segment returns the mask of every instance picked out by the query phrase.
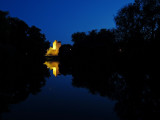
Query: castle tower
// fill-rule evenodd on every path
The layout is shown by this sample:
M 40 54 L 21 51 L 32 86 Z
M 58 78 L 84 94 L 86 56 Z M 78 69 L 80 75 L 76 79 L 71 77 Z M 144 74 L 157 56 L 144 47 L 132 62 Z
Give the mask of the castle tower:
M 56 39 L 53 43 L 53 47 L 50 47 L 47 51 L 46 56 L 58 56 L 59 50 L 59 49 L 61 46 L 61 42 L 58 42 Z

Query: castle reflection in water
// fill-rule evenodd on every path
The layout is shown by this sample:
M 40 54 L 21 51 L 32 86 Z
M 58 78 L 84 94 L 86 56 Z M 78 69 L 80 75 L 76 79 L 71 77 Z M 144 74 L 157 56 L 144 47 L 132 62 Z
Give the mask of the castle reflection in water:
M 47 67 L 48 68 L 51 70 L 53 70 L 53 75 L 56 77 L 58 77 L 56 76 L 60 74 L 59 69 L 59 62 L 57 61 L 47 61 L 44 63 Z

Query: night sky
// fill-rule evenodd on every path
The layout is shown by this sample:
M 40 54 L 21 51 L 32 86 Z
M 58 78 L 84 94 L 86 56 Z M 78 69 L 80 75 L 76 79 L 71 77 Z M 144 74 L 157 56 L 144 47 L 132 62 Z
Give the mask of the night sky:
M 11 17 L 17 17 L 20 19 L 24 21 L 30 26 L 34 25 L 42 30 L 42 31 L 46 36 L 47 40 L 51 42 L 55 40 L 55 39 L 62 42 L 62 44 L 72 44 L 71 39 L 71 35 L 76 32 L 87 32 L 96 29 L 98 30 L 104 28 L 111 28 L 115 27 L 114 18 L 119 10 L 123 7 L 129 3 L 133 2 L 135 0 L 24 0 L 0 0 L 0 10 L 5 11 L 9 11 Z

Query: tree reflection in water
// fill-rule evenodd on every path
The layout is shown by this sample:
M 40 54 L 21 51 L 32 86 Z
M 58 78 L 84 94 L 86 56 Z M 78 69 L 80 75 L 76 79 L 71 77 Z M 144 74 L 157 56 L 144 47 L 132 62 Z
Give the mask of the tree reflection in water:
M 42 34 L 40 29 L 34 26 L 29 27 L 25 22 L 17 18 L 14 18 L 8 15 L 8 12 L 6 12 L 0 11 L 0 67 L 0 113 L 4 112 L 9 111 L 9 108 L 8 108 L 10 104 L 15 104 L 25 100 L 28 96 L 30 94 L 36 94 L 41 91 L 41 87 L 45 85 L 45 77 L 49 77 L 49 72 L 47 68 L 43 65 L 44 60 L 44 56 L 49 45 L 50 44 L 46 39 L 44 34 Z
M 50 69 L 54 71 L 53 66 L 56 69 L 55 76 L 62 74 L 63 75 L 70 74 L 73 76 L 72 85 L 81 88 L 87 88 L 90 92 L 92 94 L 110 98 L 112 100 L 117 101 L 115 106 L 115 110 L 117 114 L 121 120 L 126 120 L 131 119 L 137 120 L 142 119 L 153 118 L 152 114 L 158 114 L 160 109 L 160 103 L 159 86 L 157 82 L 158 78 L 157 74 L 153 71 L 141 68 L 136 66 L 135 67 L 134 69 L 124 65 L 123 64 L 114 68 L 114 67 L 108 64 L 101 63 L 100 61 L 95 62 L 91 61 L 86 61 L 84 60 L 72 62 L 66 64 L 63 62 L 53 61 L 49 61 L 45 62 L 46 66 L 40 63 L 35 63 L 28 59 L 24 59 L 23 62 L 21 60 L 17 61 L 11 61 L 9 60 L 2 65 L 3 71 L 1 75 L 1 85 L 0 90 L 1 104 L 0 102 L 1 108 L 1 112 L 9 111 L 8 107 L 10 104 L 17 103 L 26 99 L 30 93 L 35 94 L 40 92 L 41 87 L 45 85 L 45 77 L 50 77 L 48 72 L 47 67 Z M 14 69 L 12 73 L 10 68 Z M 135 72 L 136 67 L 138 68 Z
M 99 94 L 99 95 L 104 97 L 108 97 L 113 100 L 116 100 L 115 110 L 120 119 L 125 120 L 131 120 L 129 119 L 137 120 L 151 118 L 153 119 L 156 118 L 160 110 L 160 95 L 158 91 L 160 91 L 159 85 L 157 80 L 159 78 L 153 68 L 145 69 L 142 67 L 138 66 L 130 67 L 123 64 L 116 67 L 115 68 L 109 64 L 104 64 L 99 61 L 95 62 L 88 62 L 84 60 L 80 61 L 77 61 L 72 63 L 72 69 L 67 69 L 68 67 L 69 66 L 62 63 L 60 65 L 60 70 L 61 74 L 72 74 L 73 78 L 72 82 L 73 86 L 75 86 L 81 88 L 87 88 L 90 92 L 92 94 Z
M 12 104 L 16 104 L 22 101 L 26 100 L 30 93 L 34 95 L 40 92 L 42 87 L 45 85 L 45 77 L 49 77 L 50 76 L 49 71 L 46 67 L 47 66 L 44 66 L 42 61 L 33 61 L 32 58 L 27 58 L 29 57 L 18 59 L 12 56 L 12 59 L 6 59 L 5 57 L 5 60 L 1 59 L 0 64 L 1 64 L 0 81 L 0 113 L 5 112 L 9 112 L 9 105 Z

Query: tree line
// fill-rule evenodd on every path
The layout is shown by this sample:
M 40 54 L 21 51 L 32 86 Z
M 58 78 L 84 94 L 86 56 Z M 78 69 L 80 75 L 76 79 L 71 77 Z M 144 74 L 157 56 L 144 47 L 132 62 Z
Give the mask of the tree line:
M 40 29 L 34 26 L 29 27 L 25 22 L 17 18 L 10 17 L 8 12 L 0 11 L 0 67 L 0 120 L 1 118 L 1 113 L 10 111 L 10 104 L 16 104 L 20 102 L 25 100 L 30 94 L 36 94 L 41 91 L 41 87 L 43 87 L 44 86 L 46 81 L 45 78 L 50 76 L 49 71 L 46 66 L 42 65 L 45 59 L 45 55 L 46 51 L 49 47 L 49 43 L 46 39 L 44 34 L 42 34 Z
M 41 57 L 45 55 L 46 51 L 49 47 L 49 43 L 46 39 L 44 34 L 42 34 L 40 29 L 34 26 L 29 27 L 25 22 L 17 18 L 10 17 L 8 13 L 9 12 L 0 11 L 0 46 L 1 56 L 2 54 L 10 57 L 10 56 L 14 56 L 22 58 L 22 57 L 26 57 L 28 56 L 36 58 Z
M 135 0 L 134 3 L 129 4 L 120 9 L 115 17 L 116 29 L 109 29 L 93 30 L 87 33 L 85 32 L 77 32 L 72 35 L 73 46 L 69 45 L 59 48 L 63 51 L 68 50 L 68 55 L 64 58 L 70 59 L 68 56 L 72 56 L 72 62 L 69 66 L 68 61 L 61 62 L 60 66 L 60 73 L 65 75 L 68 74 L 72 74 L 73 78 L 72 83 L 75 86 L 79 88 L 87 88 L 90 93 L 103 96 L 106 96 L 113 100 L 116 100 L 115 110 L 117 114 L 121 120 L 136 119 L 134 120 L 152 118 L 150 119 L 158 118 L 158 114 L 160 109 L 160 103 L 159 99 L 160 97 L 157 91 L 159 91 L 158 80 L 159 76 L 157 68 L 159 60 L 158 56 L 159 52 L 158 47 L 159 49 L 160 29 L 160 0 Z M 68 49 L 72 48 L 72 52 Z M 65 55 L 59 54 L 63 56 Z
M 114 19 L 116 24 L 116 28 L 112 29 L 102 29 L 98 31 L 97 30 L 93 30 L 87 33 L 85 32 L 79 32 L 72 34 L 72 40 L 74 44 L 69 47 L 73 47 L 73 56 L 79 56 L 79 58 L 86 59 L 99 59 L 110 62 L 119 63 L 124 63 L 130 65 L 132 64 L 134 66 L 135 64 L 140 65 L 144 67 L 146 63 L 153 63 L 157 62 L 158 56 L 157 58 L 158 52 L 158 46 L 160 35 L 160 1 L 158 0 L 135 0 L 134 3 L 131 3 L 125 6 L 121 9 L 118 12 Z

